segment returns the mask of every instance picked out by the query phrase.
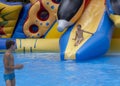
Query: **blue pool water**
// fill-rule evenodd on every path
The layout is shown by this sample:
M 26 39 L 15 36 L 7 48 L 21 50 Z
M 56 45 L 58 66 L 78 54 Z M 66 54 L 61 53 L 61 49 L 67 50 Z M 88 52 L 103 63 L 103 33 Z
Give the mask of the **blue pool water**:
M 19 64 L 20 63 L 24 64 L 24 68 L 21 70 L 16 70 L 16 86 L 120 86 L 120 56 L 106 56 L 96 59 L 82 62 L 68 61 L 60 61 L 59 57 L 59 53 L 29 53 L 25 54 L 14 54 L 15 60 L 15 64 Z M 3 77 L 3 54 L 0 54 L 0 86 L 5 86 L 5 83 Z

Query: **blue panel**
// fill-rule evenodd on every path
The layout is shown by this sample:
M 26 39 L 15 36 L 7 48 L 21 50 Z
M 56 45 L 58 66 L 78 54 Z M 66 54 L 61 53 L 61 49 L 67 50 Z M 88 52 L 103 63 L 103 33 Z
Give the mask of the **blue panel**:
M 6 44 L 6 39 L 2 39 L 1 37 L 0 42 L 0 51 L 2 49 L 6 49 L 5 42 Z
M 24 35 L 23 28 L 24 22 L 25 22 L 28 15 L 29 7 L 30 9 L 31 4 L 28 4 L 24 6 L 20 15 L 19 20 L 16 27 L 15 31 L 12 37 L 13 38 L 26 38 L 25 33 Z
M 6 0 L 0 0 L 0 2 L 6 2 Z
M 0 2 L 1 2 L 8 5 L 22 5 L 22 2 L 6 2 L 6 0 L 0 0 Z
M 106 0 L 106 8 L 109 15 L 112 14 L 114 14 L 114 12 L 111 5 L 110 0 Z
M 64 60 L 64 53 L 69 39 L 70 33 L 72 30 L 74 25 L 69 28 L 67 30 L 61 37 L 59 43 L 60 41 L 59 45 L 60 43 L 60 50 L 61 60 Z

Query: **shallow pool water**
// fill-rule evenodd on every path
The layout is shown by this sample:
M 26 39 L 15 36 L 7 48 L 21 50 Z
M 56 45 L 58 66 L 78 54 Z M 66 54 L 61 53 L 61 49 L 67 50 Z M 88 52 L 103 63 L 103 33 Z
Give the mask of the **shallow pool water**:
M 72 60 L 66 61 L 60 61 L 59 54 L 60 53 L 30 53 L 22 54 L 16 53 L 14 54 L 15 60 L 15 64 L 19 64 L 20 63 L 24 64 L 24 68 L 21 70 L 17 70 L 15 71 L 16 75 L 16 86 L 120 86 L 120 56 L 105 56 L 95 59 L 82 62 L 70 61 Z M 5 83 L 3 77 L 4 72 L 3 67 L 3 54 L 0 54 L 0 86 L 5 86 Z

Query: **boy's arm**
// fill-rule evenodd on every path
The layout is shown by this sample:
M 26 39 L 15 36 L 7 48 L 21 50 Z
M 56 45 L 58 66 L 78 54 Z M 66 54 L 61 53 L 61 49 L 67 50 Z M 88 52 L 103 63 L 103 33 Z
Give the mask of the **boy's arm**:
M 83 32 L 85 32 L 93 35 L 93 33 L 86 31 L 83 30 Z

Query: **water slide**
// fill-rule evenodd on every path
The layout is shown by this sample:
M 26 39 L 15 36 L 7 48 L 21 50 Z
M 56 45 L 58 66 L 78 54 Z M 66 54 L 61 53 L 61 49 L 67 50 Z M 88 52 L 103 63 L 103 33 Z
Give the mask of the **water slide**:
M 82 60 L 91 59 L 97 57 L 106 53 L 110 46 L 111 38 L 113 30 L 113 26 L 112 28 L 113 23 L 110 20 L 105 9 L 105 0 L 91 0 L 89 4 L 76 24 L 68 28 L 67 30 L 60 39 L 60 52 L 61 60 Z M 93 33 L 93 35 L 87 33 L 83 33 L 84 39 L 78 46 L 74 46 L 75 41 L 71 39 L 73 39 L 75 37 L 76 27 L 79 24 L 81 24 L 83 30 Z

